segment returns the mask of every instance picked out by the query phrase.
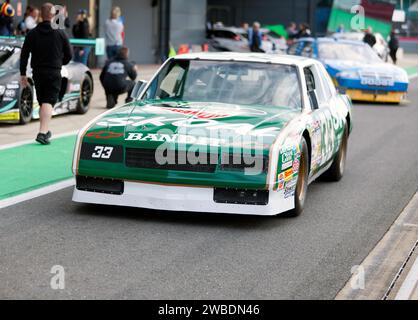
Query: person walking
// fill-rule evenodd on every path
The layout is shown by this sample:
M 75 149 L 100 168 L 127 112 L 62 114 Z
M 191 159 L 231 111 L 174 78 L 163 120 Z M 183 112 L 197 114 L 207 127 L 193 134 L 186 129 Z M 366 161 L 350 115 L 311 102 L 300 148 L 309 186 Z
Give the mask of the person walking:
M 370 26 L 367 30 L 366 28 L 364 39 L 363 37 L 363 42 L 367 43 L 371 48 L 373 48 L 377 42 L 376 38 L 373 34 L 373 30 Z
M 51 22 L 55 16 L 53 12 L 54 5 L 50 3 L 45 3 L 41 9 L 42 22 L 26 36 L 21 52 L 20 70 L 22 87 L 26 87 L 29 85 L 27 75 L 27 67 L 30 55 L 31 57 L 31 67 L 33 71 L 33 78 L 37 95 L 37 99 L 40 105 L 40 130 L 38 135 L 36 141 L 44 145 L 50 144 L 50 139 L 52 135 L 49 129 L 50 122 L 52 117 L 53 107 L 58 100 L 62 82 L 61 73 L 62 66 L 68 64 L 72 58 L 72 50 L 68 38 L 63 30 L 53 28 Z
M 124 26 L 121 20 L 121 9 L 118 7 L 114 7 L 111 12 L 110 18 L 106 22 L 105 28 L 106 50 L 108 59 L 110 60 L 116 57 L 119 51 L 123 45 L 123 40 Z
M 249 47 L 252 53 L 253 52 L 257 52 L 262 53 L 266 52 L 262 49 L 262 43 L 263 35 L 261 29 L 260 23 L 256 22 L 254 22 L 253 27 L 248 30 Z
M 88 39 L 90 36 L 90 27 L 88 19 L 86 10 L 80 10 L 77 17 L 77 21 L 73 28 L 73 34 L 74 38 L 79 39 Z M 74 61 L 79 62 L 87 66 L 91 49 L 90 47 L 74 47 Z
M 134 88 L 137 75 L 137 70 L 135 64 L 128 61 L 129 57 L 129 49 L 126 47 L 122 47 L 119 51 L 116 57 L 108 61 L 102 71 L 100 78 L 101 83 L 105 90 L 107 101 L 107 108 L 109 109 L 113 108 L 117 104 L 119 95 L 126 93 L 128 93 L 126 104 L 132 100 L 130 96 Z
M 10 3 L 10 0 L 7 0 L 1 5 L 0 10 L 0 36 L 13 36 L 14 34 L 14 29 L 13 25 L 14 21 L 15 11 L 13 7 Z
M 393 61 L 393 62 L 396 66 L 397 62 L 397 53 L 399 49 L 399 40 L 394 29 L 391 33 L 390 35 L 389 42 L 388 44 L 390 52 L 390 56 Z

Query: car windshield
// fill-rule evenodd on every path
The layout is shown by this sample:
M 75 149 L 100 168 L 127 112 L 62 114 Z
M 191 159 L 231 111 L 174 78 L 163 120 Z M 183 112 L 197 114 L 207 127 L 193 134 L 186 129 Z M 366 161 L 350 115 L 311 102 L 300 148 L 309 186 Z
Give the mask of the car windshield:
M 223 103 L 242 105 L 250 105 L 280 107 L 289 107 L 301 110 L 302 104 L 302 96 L 296 66 L 247 62 L 214 61 L 194 60 L 180 60 L 171 61 L 159 74 L 153 82 L 145 95 L 147 99 L 160 100 L 170 100 Z
M 337 43 L 320 43 L 318 46 L 318 50 L 319 58 L 325 60 L 329 59 L 338 60 L 359 61 L 367 63 L 371 63 L 382 62 L 378 56 L 370 46 L 361 44 Z

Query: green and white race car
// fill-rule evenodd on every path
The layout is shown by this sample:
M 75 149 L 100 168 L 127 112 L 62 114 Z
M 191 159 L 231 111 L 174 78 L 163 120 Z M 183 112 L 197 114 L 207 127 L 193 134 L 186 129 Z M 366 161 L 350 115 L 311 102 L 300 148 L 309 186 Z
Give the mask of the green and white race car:
M 174 57 L 168 60 L 149 83 L 141 82 L 137 84 L 134 102 L 114 109 L 96 118 L 79 133 L 74 157 L 73 170 L 77 181 L 73 198 L 75 202 L 147 208 L 159 210 L 240 214 L 269 216 L 284 213 L 290 216 L 297 216 L 303 211 L 309 184 L 321 176 L 332 181 L 339 181 L 344 173 L 349 135 L 352 129 L 351 102 L 347 96 L 338 94 L 331 79 L 321 63 L 314 60 L 300 57 L 256 54 L 218 53 L 201 53 Z

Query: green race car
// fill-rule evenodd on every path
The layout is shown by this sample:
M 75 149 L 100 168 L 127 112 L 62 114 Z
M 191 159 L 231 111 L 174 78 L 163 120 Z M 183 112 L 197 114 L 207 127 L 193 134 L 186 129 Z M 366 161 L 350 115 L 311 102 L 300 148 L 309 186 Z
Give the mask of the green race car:
M 303 210 L 309 184 L 321 176 L 334 181 L 340 180 L 344 173 L 348 141 L 352 128 L 351 102 L 347 96 L 338 94 L 330 78 L 321 63 L 314 60 L 300 57 L 228 53 L 201 53 L 174 57 L 168 60 L 149 83 L 139 82 L 135 91 L 135 101 L 103 114 L 89 124 L 79 133 L 74 158 L 73 170 L 77 181 L 73 198 L 75 202 L 147 208 L 159 210 L 260 215 L 276 215 L 282 213 L 297 217 Z

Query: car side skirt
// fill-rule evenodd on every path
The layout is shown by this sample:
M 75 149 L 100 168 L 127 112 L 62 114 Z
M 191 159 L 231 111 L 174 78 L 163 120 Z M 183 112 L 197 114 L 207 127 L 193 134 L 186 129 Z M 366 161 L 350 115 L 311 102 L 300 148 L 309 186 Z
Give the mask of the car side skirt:
M 105 194 L 78 190 L 76 187 L 73 196 L 73 201 L 80 203 L 120 206 L 125 207 L 133 207 L 156 210 L 183 212 L 201 212 L 246 215 L 269 216 L 274 216 L 294 209 L 294 195 L 285 198 L 284 191 L 270 191 L 269 196 L 269 201 L 267 205 L 252 205 L 230 204 L 216 203 L 214 200 L 214 188 L 202 188 L 182 186 L 174 186 L 129 182 L 125 182 L 123 195 Z

